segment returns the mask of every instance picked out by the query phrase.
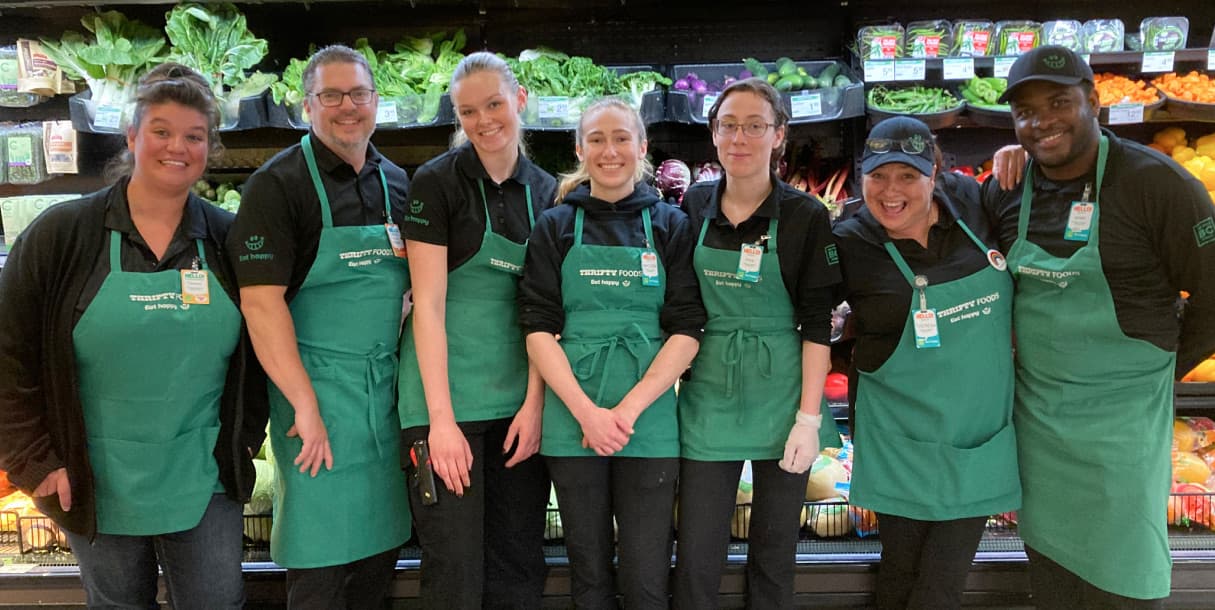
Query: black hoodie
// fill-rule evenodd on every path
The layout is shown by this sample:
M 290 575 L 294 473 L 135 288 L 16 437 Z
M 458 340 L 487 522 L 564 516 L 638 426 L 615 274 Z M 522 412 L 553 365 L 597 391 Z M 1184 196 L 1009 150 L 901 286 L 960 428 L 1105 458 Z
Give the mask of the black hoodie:
M 667 275 L 663 307 L 660 316 L 660 326 L 668 335 L 681 334 L 700 340 L 707 315 L 701 300 L 692 262 L 695 239 L 687 216 L 681 210 L 661 201 L 656 190 L 640 183 L 628 197 L 613 203 L 603 201 L 590 196 L 589 187 L 582 185 L 566 196 L 563 203 L 544 212 L 537 221 L 529 241 L 523 278 L 519 287 L 520 324 L 525 334 L 534 332 L 561 333 L 565 324 L 561 290 L 561 266 L 574 241 L 575 212 L 577 207 L 585 209 L 583 244 L 596 245 L 644 247 L 645 238 L 642 210 L 650 207 L 655 249 Z

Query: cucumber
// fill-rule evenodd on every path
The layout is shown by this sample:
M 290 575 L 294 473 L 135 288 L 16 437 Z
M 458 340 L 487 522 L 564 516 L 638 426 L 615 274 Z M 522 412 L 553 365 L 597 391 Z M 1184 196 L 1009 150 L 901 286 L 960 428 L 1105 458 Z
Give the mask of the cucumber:
M 777 80 L 774 86 L 778 91 L 787 92 L 792 90 L 801 88 L 803 79 L 795 74 L 789 74 L 791 75 L 784 76 Z
M 834 77 L 840 73 L 840 67 L 838 63 L 833 62 L 825 67 L 819 74 L 817 78 L 821 80 L 825 79 L 830 80 L 834 79 Z
M 843 74 L 838 74 L 833 80 L 833 85 L 836 87 L 845 87 L 853 84 L 849 77 Z
M 797 75 L 798 68 L 792 60 L 788 58 L 781 58 L 777 60 L 777 71 L 781 77 L 784 77 L 792 75 Z

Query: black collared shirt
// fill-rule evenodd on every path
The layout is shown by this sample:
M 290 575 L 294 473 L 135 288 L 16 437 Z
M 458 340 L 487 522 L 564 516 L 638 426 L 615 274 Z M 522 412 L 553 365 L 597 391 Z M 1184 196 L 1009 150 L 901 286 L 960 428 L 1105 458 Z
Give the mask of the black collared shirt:
M 989 247 L 995 244 L 995 234 L 979 202 L 979 185 L 972 178 L 949 173 L 938 174 L 933 198 L 939 205 L 939 220 L 930 228 L 926 249 L 913 239 L 890 239 L 880 224 L 864 206 L 852 217 L 837 224 L 834 229 L 841 260 L 843 283 L 839 297 L 851 305 L 856 333 L 853 366 L 868 373 L 879 368 L 894 352 L 900 340 L 912 304 L 913 288 L 899 270 L 884 246 L 885 241 L 891 241 L 913 271 L 927 276 L 929 285 L 941 284 L 971 275 L 989 264 L 985 251 L 979 249 L 956 220 L 960 217 L 976 236 Z
M 103 250 L 99 253 L 84 283 L 83 289 L 76 305 L 76 322 L 99 292 L 102 284 L 111 271 L 109 254 L 110 232 L 117 231 L 120 235 L 120 258 L 123 272 L 150 273 L 171 270 L 190 269 L 196 264 L 201 268 L 195 240 L 202 239 L 205 256 L 217 279 L 229 294 L 234 292 L 233 280 L 219 270 L 224 266 L 215 264 L 222 255 L 222 247 L 211 236 L 203 206 L 212 205 L 192 194 L 187 200 L 181 221 L 162 258 L 158 260 L 134 225 L 126 196 L 126 188 L 129 178 L 123 178 L 109 191 L 104 218 L 106 233 Z
M 323 226 L 319 202 L 299 143 L 281 151 L 251 175 L 244 185 L 240 210 L 228 238 L 228 249 L 241 286 L 264 285 L 288 286 L 287 299 L 292 298 L 304 281 L 315 259 Z M 318 169 L 330 203 L 334 226 L 355 226 L 387 223 L 379 168 L 383 169 L 388 186 L 393 220 L 399 225 L 403 220 L 410 183 L 406 172 L 379 153 L 370 143 L 363 168 L 356 174 L 353 168 L 325 146 L 314 132 L 311 139 Z
M 1104 131 L 1110 140 L 1109 154 L 1099 198 L 1099 249 L 1101 262 L 1121 331 L 1128 337 L 1145 340 L 1166 351 L 1178 351 L 1178 378 L 1215 350 L 1215 235 L 1202 231 L 1204 226 L 1215 232 L 1215 209 L 1205 188 L 1190 173 L 1160 153 Z M 1084 244 L 1063 239 L 1071 202 L 1081 198 L 1085 185 L 1095 180 L 1095 168 L 1082 178 L 1056 183 L 1035 172 L 1034 197 L 1029 219 L 1028 238 L 1054 256 L 1067 257 Z M 1000 246 L 1007 252 L 1016 240 L 1022 188 L 1004 192 L 990 180 L 983 188 L 983 205 L 999 228 Z M 1176 314 L 1178 292 L 1183 290 L 1191 293 L 1181 322 Z
M 557 180 L 521 155 L 511 177 L 499 185 L 489 177 L 471 143 L 466 142 L 460 146 L 445 152 L 419 167 L 415 175 L 411 192 L 409 212 L 402 227 L 405 239 L 448 247 L 448 270 L 454 270 L 478 252 L 485 231 L 487 206 L 492 231 L 516 243 L 525 243 L 532 230 L 526 204 L 526 186 L 530 185 L 533 217 L 538 219 L 542 212 L 554 204 Z M 479 185 L 484 186 L 484 203 Z
M 795 309 L 795 317 L 803 340 L 826 345 L 830 343 L 833 288 L 841 279 L 837 256 L 832 253 L 833 243 L 828 210 L 806 194 L 772 176 L 773 190 L 752 216 L 735 227 L 719 210 L 726 179 L 693 185 L 684 196 L 682 207 L 689 217 L 694 239 L 699 235 L 704 222 L 709 222 L 703 244 L 710 248 L 740 251 L 743 243 L 757 243 L 768 231 L 771 218 L 777 217 L 777 256 L 781 269 L 781 276 Z

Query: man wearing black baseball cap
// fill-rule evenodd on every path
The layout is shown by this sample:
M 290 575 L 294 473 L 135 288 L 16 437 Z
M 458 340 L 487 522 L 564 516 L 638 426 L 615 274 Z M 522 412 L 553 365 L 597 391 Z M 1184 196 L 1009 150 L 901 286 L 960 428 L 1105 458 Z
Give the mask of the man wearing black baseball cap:
M 1022 55 L 1010 69 L 1008 87 L 1000 99 L 1011 105 L 1017 139 L 1031 157 L 1020 189 L 1002 193 L 992 180 L 983 187 L 984 204 L 1000 223 L 1001 245 L 1017 283 L 1014 324 L 1017 341 L 1017 379 L 1014 408 L 1023 493 L 1018 529 L 1026 544 L 1035 601 L 1039 608 L 1159 608 L 1170 591 L 1171 563 L 1165 521 L 1170 482 L 1173 382 L 1215 350 L 1215 211 L 1204 186 L 1168 157 L 1098 127 L 1099 104 L 1091 70 L 1080 56 L 1064 47 L 1046 46 Z M 1174 313 L 1179 290 L 1191 295 L 1182 320 Z

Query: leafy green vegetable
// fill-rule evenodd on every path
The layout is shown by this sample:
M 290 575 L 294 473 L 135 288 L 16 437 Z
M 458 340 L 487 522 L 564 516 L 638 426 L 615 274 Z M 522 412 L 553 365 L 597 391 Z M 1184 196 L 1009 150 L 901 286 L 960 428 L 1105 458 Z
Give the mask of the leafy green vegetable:
M 306 60 L 292 58 L 282 73 L 281 78 L 270 86 L 271 95 L 275 104 L 282 105 L 297 105 L 301 103 L 304 97 L 304 93 L 302 89 L 302 78 L 304 69 L 307 64 Z
M 634 107 L 640 108 L 644 94 L 655 89 L 656 85 L 671 86 L 672 80 L 656 72 L 650 71 L 640 71 L 623 75 L 619 79 L 619 83 L 624 89 Z
M 82 26 L 95 35 L 91 42 L 78 32 L 66 31 L 58 42 L 41 38 L 42 47 L 49 57 L 59 65 L 70 78 L 86 80 L 92 93 L 92 101 L 97 105 L 120 104 L 126 100 L 128 91 L 145 71 L 163 60 L 159 55 L 166 43 L 162 31 L 135 20 L 129 20 L 119 11 L 109 11 L 87 15 L 81 19 Z
M 198 70 L 208 79 L 217 98 L 226 99 L 229 91 L 248 78 L 245 72 L 264 59 L 268 49 L 267 41 L 256 37 L 248 30 L 245 16 L 231 3 L 202 4 L 186 3 L 175 6 L 167 15 L 166 32 L 173 47 L 169 58 Z

